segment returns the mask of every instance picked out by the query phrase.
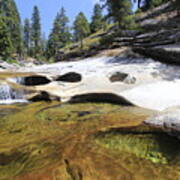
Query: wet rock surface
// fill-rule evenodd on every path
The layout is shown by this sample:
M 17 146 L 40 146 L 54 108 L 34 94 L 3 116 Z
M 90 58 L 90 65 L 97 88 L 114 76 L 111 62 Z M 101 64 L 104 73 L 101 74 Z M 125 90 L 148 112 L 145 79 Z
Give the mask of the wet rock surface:
M 145 123 L 146 124 L 151 125 L 149 126 L 160 128 L 171 135 L 180 138 L 180 109 L 176 107 L 174 108 L 172 108 L 161 113 L 159 113 L 146 120 Z
M 136 78 L 126 73 L 117 72 L 113 73 L 110 77 L 111 78 L 109 78 L 112 83 L 115 82 L 119 82 L 117 81 L 123 82 L 129 84 L 134 84 L 136 82 Z
M 128 76 L 128 74 L 119 72 L 115 72 L 115 73 L 111 75 L 110 80 L 112 82 L 120 81 L 124 81 Z
M 16 64 L 11 64 L 6 62 L 2 60 L 0 60 L 0 71 L 8 70 L 9 69 L 13 70 L 17 70 L 20 66 Z
M 38 66 L 31 68 L 20 69 L 22 80 L 25 76 L 29 85 L 19 87 L 30 91 L 39 92 L 45 92 L 51 96 L 58 97 L 63 102 L 68 102 L 75 96 L 79 97 L 86 94 L 99 94 L 102 101 L 109 97 L 102 94 L 111 94 L 119 99 L 124 99 L 125 101 L 140 107 L 161 111 L 169 107 L 178 106 L 180 101 L 179 90 L 180 92 L 180 74 L 178 70 L 179 66 L 168 65 L 154 61 L 150 59 L 132 58 L 114 57 L 115 56 L 107 57 L 103 57 L 90 58 L 76 62 L 64 62 L 47 65 Z M 14 81 L 9 81 L 14 86 L 18 86 L 18 78 Z M 54 79 L 61 77 L 66 78 L 66 81 L 58 81 Z M 34 75 L 23 76 L 23 71 L 30 73 Z M 111 76 L 115 82 L 110 81 Z M 19 82 L 21 86 L 24 80 Z M 18 77 L 15 72 L 14 76 Z M 79 72 L 77 74 L 73 72 Z
M 149 32 L 133 31 L 122 32 L 122 37 L 115 38 L 111 47 L 129 46 L 119 51 L 118 56 L 114 55 L 101 57 L 91 58 L 76 62 L 64 62 L 48 65 L 32 66 L 18 67 L 16 74 L 6 73 L 0 76 L 0 81 L 7 82 L 6 91 L 11 87 L 26 90 L 26 98 L 37 103 L 7 106 L 0 105 L 0 179 L 31 180 L 102 180 L 179 180 L 180 174 L 180 143 L 179 139 L 180 125 L 179 117 L 180 113 L 178 108 L 171 110 L 163 111 L 166 108 L 180 105 L 180 75 L 178 66 L 159 63 L 179 64 L 179 46 L 172 46 L 179 37 L 179 30 L 171 18 L 161 21 L 160 12 L 167 13 L 171 8 L 168 4 L 156 11 L 150 12 L 136 20 Z M 6 67 L 0 64 L 1 71 L 12 68 Z M 170 14 L 174 21 L 178 21 L 175 14 Z M 169 25 L 175 29 L 162 30 Z M 80 56 L 82 54 L 76 53 L 68 57 Z M 83 52 L 82 56 L 89 56 L 88 52 Z M 9 76 L 16 79 L 10 81 Z M 96 50 L 96 44 L 92 49 Z M 62 59 L 63 53 L 58 59 Z M 152 18 L 159 16 L 156 20 Z M 158 32 L 153 30 L 159 28 Z M 18 81 L 19 76 L 22 81 Z M 139 55 L 143 54 L 146 58 Z M 12 100 L 13 96 L 8 99 Z
M 61 104 L 57 102 L 47 103 L 42 103 L 38 102 L 21 107 L 21 111 L 4 117 L 1 121 L 0 142 L 1 142 L 0 155 L 0 179 L 30 180 L 59 179 L 67 180 L 72 179 L 92 179 L 96 180 L 123 179 L 123 178 L 135 180 L 166 179 L 178 180 L 179 174 L 179 141 L 167 135 L 159 130 L 140 125 L 146 118 L 150 116 L 152 112 L 136 107 L 127 107 L 115 105 L 99 103 L 65 104 Z
M 60 101 L 60 97 L 56 97 L 51 95 L 44 91 L 42 91 L 33 93 L 27 95 L 26 98 L 29 100 L 27 101 L 34 102 L 45 101 L 49 102 L 54 100 L 59 101 Z

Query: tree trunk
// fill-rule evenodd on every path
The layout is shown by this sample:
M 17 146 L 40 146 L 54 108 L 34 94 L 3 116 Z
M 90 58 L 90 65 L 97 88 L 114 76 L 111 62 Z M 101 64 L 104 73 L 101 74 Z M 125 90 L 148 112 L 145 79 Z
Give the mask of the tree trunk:
M 138 0 L 138 8 L 142 7 L 141 6 L 141 0 Z
M 81 38 L 81 49 L 83 49 L 83 38 Z

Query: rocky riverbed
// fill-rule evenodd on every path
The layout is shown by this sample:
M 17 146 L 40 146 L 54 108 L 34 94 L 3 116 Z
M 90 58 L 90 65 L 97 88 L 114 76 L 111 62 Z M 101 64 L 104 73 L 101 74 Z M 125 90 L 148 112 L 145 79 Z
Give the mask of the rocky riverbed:
M 168 65 L 145 58 L 127 58 L 119 56 L 113 56 L 109 57 L 103 56 L 104 57 L 99 57 L 84 59 L 77 62 L 64 62 L 48 65 L 36 66 L 33 68 L 19 68 L 13 76 L 4 80 L 10 84 L 14 84 L 19 85 L 23 88 L 33 90 L 38 93 L 44 92 L 50 96 L 56 97 L 63 102 L 68 102 L 72 100 L 80 101 L 86 97 L 94 99 L 99 98 L 103 101 L 104 97 L 103 95 L 106 94 L 107 99 L 112 99 L 115 97 L 114 101 L 119 104 L 124 103 L 130 104 L 149 109 L 158 111 L 162 111 L 168 108 L 180 105 L 180 97 L 179 93 L 180 89 L 180 79 L 179 66 L 173 65 Z M 99 93 L 99 96 L 95 95 Z
M 180 156 L 179 152 L 180 142 L 178 138 L 179 127 L 178 108 L 180 100 L 179 89 L 180 91 L 180 75 L 178 71 L 179 67 L 174 65 L 168 65 L 149 59 L 140 57 L 134 58 L 129 58 L 121 56 L 102 56 L 92 58 L 84 59 L 77 62 L 63 62 L 54 64 L 29 67 L 19 67 L 14 72 L 7 69 L 0 73 L 1 84 L 0 95 L 0 125 L 1 123 L 0 140 L 1 145 L 0 152 L 0 179 L 18 179 L 29 180 L 60 179 L 64 180 L 73 179 L 117 180 L 126 179 L 138 180 L 151 179 L 167 179 L 178 180 L 180 176 L 179 172 L 180 164 Z M 12 103 L 12 105 L 2 105 Z
M 180 157 L 179 150 L 180 142 L 179 140 L 164 133 L 159 129 L 154 129 L 142 124 L 144 120 L 151 116 L 152 112 L 141 108 L 108 104 L 106 103 L 90 103 L 64 104 L 57 102 L 45 103 L 39 102 L 37 103 L 5 106 L 1 105 L 1 123 L 0 140 L 1 144 L 0 153 L 0 179 L 30 180 L 59 179 L 65 180 L 74 179 L 93 179 L 97 180 L 101 179 L 105 180 L 124 179 L 134 180 L 155 179 L 162 180 L 166 179 L 179 180 Z

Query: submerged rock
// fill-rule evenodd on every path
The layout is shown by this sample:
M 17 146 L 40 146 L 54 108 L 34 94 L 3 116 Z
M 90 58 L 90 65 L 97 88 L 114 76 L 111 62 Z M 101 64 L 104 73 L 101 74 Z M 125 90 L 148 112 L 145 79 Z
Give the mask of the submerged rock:
M 97 143 L 106 148 L 116 152 L 116 153 L 124 151 L 129 153 L 134 154 L 138 157 L 147 159 L 152 162 L 154 163 L 163 164 L 167 164 L 174 158 L 172 154 L 175 153 L 179 153 L 177 149 L 176 149 L 180 144 L 180 142 L 176 139 L 165 134 L 158 130 L 157 131 L 150 128 L 143 127 L 139 126 L 140 127 L 132 128 L 122 128 L 112 129 L 108 131 L 103 132 L 99 132 L 97 136 Z M 170 147 L 167 146 L 169 145 Z
M 19 108 L 20 112 L 12 114 L 1 119 L 0 124 L 0 129 L 2 132 L 0 138 L 1 145 L 0 162 L 1 166 L 0 171 L 0 179 L 12 179 L 16 180 L 39 179 L 60 179 L 64 180 L 70 177 L 78 177 L 75 179 L 90 179 L 97 180 L 101 179 L 106 180 L 113 179 L 134 179 L 133 177 L 149 180 L 154 179 L 165 179 L 164 171 L 167 171 L 168 177 L 178 176 L 179 171 L 179 166 L 175 164 L 178 160 L 179 154 L 178 150 L 179 146 L 178 140 L 163 133 L 140 125 L 152 113 L 139 107 L 113 105 L 104 103 L 92 103 L 64 104 L 57 102 L 51 102 L 49 103 L 41 102 L 29 104 Z

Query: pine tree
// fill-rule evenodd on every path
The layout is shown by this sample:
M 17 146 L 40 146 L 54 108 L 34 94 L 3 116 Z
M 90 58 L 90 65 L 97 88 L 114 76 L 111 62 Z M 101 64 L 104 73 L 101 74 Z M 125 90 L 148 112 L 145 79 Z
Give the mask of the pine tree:
M 29 19 L 26 18 L 24 22 L 24 30 L 23 28 L 24 32 L 24 45 L 26 49 L 26 53 L 28 56 L 30 51 L 31 37 L 31 27 Z
M 7 19 L 4 17 L 0 16 L 0 56 L 5 60 L 7 60 L 10 56 L 11 58 L 11 56 L 13 52 L 13 48 L 11 40 L 11 37 L 7 27 L 6 22 Z
M 76 18 L 74 22 L 74 37 L 76 41 L 81 41 L 81 48 L 83 48 L 83 39 L 89 35 L 90 33 L 90 27 L 88 22 L 85 16 L 81 11 Z
M 60 11 L 59 19 L 60 29 L 60 37 L 59 37 L 62 44 L 62 47 L 64 47 L 70 40 L 71 35 L 69 30 L 70 28 L 68 26 L 69 20 L 65 13 L 65 9 L 62 7 Z
M 122 29 L 126 29 L 131 24 L 131 20 L 130 16 L 132 13 L 132 5 L 131 0 L 116 0 L 118 1 L 107 0 L 107 6 L 108 8 L 109 16 L 114 18 L 114 20 L 118 22 L 120 28 Z
M 22 35 L 21 30 L 22 26 L 21 25 L 21 21 L 20 17 L 16 4 L 14 0 L 12 0 L 12 9 L 11 9 L 13 12 L 12 17 L 14 20 L 13 26 L 11 30 L 12 36 L 12 40 L 13 44 L 16 49 L 16 52 L 20 55 L 22 54 L 23 50 L 23 46 Z
M 57 56 L 55 55 L 57 54 L 59 49 L 61 46 L 61 42 L 59 40 L 60 25 L 59 22 L 59 13 L 58 13 L 53 24 L 53 28 L 51 34 L 49 36 L 47 48 L 47 57 L 49 58 L 53 56 Z
M 37 57 L 41 54 L 41 49 L 40 45 L 41 39 L 41 31 L 40 16 L 39 10 L 37 6 L 34 6 L 32 18 L 31 34 L 32 51 L 32 56 Z
M 101 4 L 96 3 L 98 4 L 95 4 L 92 18 L 92 21 L 90 25 L 91 32 L 94 33 L 101 29 L 102 28 L 104 24 L 103 20 L 102 9 L 100 5 Z
M 40 44 L 41 48 L 43 57 L 47 56 L 46 55 L 46 52 L 47 42 L 45 33 L 42 33 L 41 42 L 40 41 L 41 46 Z
M 3 1 L 1 0 L 0 3 L 0 14 L 5 17 L 6 17 L 5 23 L 6 23 L 8 30 L 10 34 L 10 39 L 12 42 L 12 44 L 16 53 L 20 55 L 21 55 L 23 47 L 21 46 L 23 45 L 22 43 L 21 26 L 21 22 L 18 10 L 16 4 L 14 0 L 9 0 Z
M 58 53 L 59 49 L 64 47 L 70 40 L 71 35 L 69 30 L 68 23 L 69 22 L 68 18 L 65 14 L 65 11 L 63 7 L 62 7 L 60 11 L 60 13 L 58 13 L 55 19 L 53 24 L 53 28 L 51 33 L 49 37 L 48 44 L 48 58 L 53 57 L 51 56 L 56 56 Z

